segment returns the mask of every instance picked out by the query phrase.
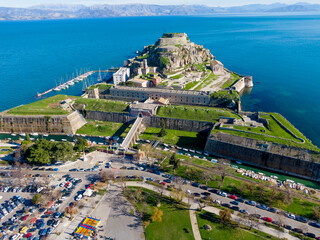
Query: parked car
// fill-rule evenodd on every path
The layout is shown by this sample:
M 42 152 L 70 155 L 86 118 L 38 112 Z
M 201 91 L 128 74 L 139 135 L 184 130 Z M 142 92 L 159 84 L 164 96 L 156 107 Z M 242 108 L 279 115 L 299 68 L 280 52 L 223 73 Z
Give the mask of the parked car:
M 239 205 L 239 202 L 235 201 L 231 201 L 230 204 L 237 205 Z
M 229 195 L 228 197 L 231 199 L 237 200 L 237 197 L 234 195 Z
M 195 182 L 191 184 L 193 185 L 191 186 L 195 187 L 199 187 L 201 185 L 199 183 Z
M 271 223 L 272 221 L 273 220 L 269 217 L 264 217 L 263 220 Z

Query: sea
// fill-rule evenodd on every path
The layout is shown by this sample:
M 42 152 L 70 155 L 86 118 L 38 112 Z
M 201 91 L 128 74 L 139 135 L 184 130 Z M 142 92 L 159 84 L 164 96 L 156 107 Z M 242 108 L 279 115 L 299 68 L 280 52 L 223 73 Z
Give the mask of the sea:
M 315 144 L 320 147 L 320 26 L 320 15 L 277 15 L 252 16 L 237 15 L 195 16 L 124 17 L 118 18 L 29 21 L 0 21 L 0 111 L 37 100 L 37 92 L 41 92 L 58 85 L 82 72 L 90 70 L 103 70 L 121 66 L 126 59 L 134 57 L 137 50 L 142 50 L 144 46 L 154 43 L 165 32 L 184 32 L 188 34 L 190 40 L 209 49 L 218 60 L 222 61 L 226 68 L 241 74 L 253 76 L 254 86 L 252 90 L 244 93 L 242 97 L 243 110 L 254 111 L 279 112 L 292 123 Z M 66 94 L 81 95 L 84 83 L 77 83 L 76 85 L 58 93 Z M 91 84 L 96 82 L 97 77 L 92 77 Z M 50 93 L 47 97 L 57 93 Z

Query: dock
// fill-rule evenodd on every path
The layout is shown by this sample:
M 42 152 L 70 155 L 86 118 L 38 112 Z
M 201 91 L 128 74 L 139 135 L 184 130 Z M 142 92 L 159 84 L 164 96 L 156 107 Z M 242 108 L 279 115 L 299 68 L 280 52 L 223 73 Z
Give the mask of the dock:
M 53 88 L 52 88 L 40 93 L 37 93 L 37 97 L 42 97 L 42 96 L 47 94 L 53 91 L 60 91 L 65 89 L 69 87 L 69 86 L 73 86 L 76 83 L 82 81 L 90 76 L 95 73 L 100 72 L 114 72 L 114 69 L 111 69 L 107 70 L 97 70 L 89 71 L 74 78 L 68 81 Z

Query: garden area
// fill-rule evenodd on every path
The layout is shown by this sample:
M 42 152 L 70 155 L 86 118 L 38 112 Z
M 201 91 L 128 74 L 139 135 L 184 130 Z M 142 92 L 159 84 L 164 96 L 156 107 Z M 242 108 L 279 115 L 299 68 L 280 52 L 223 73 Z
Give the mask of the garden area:
M 221 88 L 227 88 L 231 87 L 234 83 L 240 79 L 240 76 L 234 73 L 230 73 L 230 78 L 223 84 Z
M 92 85 L 91 86 L 87 88 L 87 90 L 91 90 L 97 88 L 103 90 L 107 90 L 113 86 L 112 84 L 107 84 L 102 83 L 98 84 Z
M 55 95 L 55 96 L 47 98 L 31 103 L 24 105 L 19 106 L 11 109 L 7 112 L 8 114 L 19 115 L 63 115 L 68 114 L 68 111 L 64 110 L 60 107 L 60 102 L 69 98 L 70 99 L 74 99 L 78 97 L 63 95 Z
M 230 111 L 230 110 L 218 108 L 203 107 L 187 106 L 180 106 L 182 105 L 176 106 L 172 105 L 170 106 L 162 106 L 158 108 L 157 112 L 157 116 L 163 117 L 174 118 L 185 119 L 202 121 L 215 122 L 219 121 L 219 117 L 231 117 L 238 118 L 240 117 Z
M 213 81 L 217 79 L 217 76 L 215 75 L 211 72 L 207 77 L 202 80 L 202 83 L 197 86 L 194 90 L 200 90 L 205 87 L 206 87 L 212 83 Z
M 145 230 L 145 236 L 147 240 L 179 239 L 180 240 L 194 240 L 188 209 L 185 205 L 177 202 L 170 198 L 146 189 L 133 187 L 129 187 L 124 193 L 125 196 L 135 208 L 135 211 L 141 216 Z

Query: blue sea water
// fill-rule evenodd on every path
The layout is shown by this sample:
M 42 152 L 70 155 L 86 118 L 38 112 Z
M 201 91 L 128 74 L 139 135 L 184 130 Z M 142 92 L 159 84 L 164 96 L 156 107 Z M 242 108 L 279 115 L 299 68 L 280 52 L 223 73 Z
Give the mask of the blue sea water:
M 191 40 L 208 48 L 229 69 L 239 73 L 253 76 L 255 85 L 250 94 L 242 96 L 243 109 L 251 111 L 272 111 L 281 113 L 316 144 L 320 147 L 320 96 L 319 92 L 320 80 L 320 16 L 305 15 L 307 16 L 229 16 L 207 17 L 132 17 L 100 19 L 34 21 L 0 22 L 0 111 L 22 104 L 28 103 L 36 100 L 36 93 L 43 91 L 56 85 L 63 79 L 83 69 L 97 70 L 120 66 L 125 59 L 133 57 L 136 50 L 140 50 L 146 45 L 154 43 L 164 32 L 186 32 Z M 81 95 L 82 84 L 80 83 L 68 90 L 59 93 Z

